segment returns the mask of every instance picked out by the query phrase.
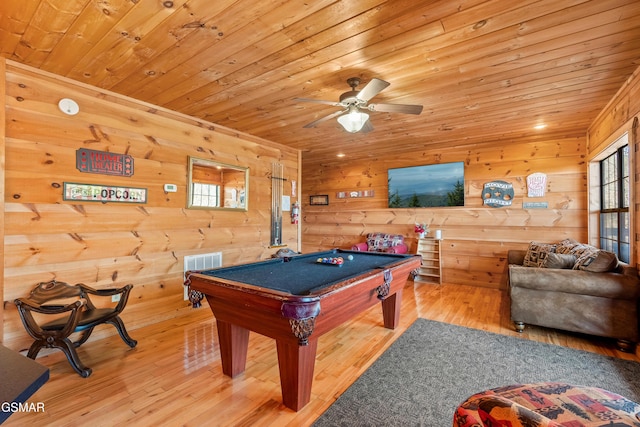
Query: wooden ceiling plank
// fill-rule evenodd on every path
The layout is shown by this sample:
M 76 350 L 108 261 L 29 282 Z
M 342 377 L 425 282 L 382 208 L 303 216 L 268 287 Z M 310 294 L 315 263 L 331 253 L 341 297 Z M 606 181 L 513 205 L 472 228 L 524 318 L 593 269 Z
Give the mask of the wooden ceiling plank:
M 176 92 L 181 94 L 197 92 L 202 87 L 209 84 L 218 85 L 220 79 L 223 75 L 220 69 L 224 66 L 230 68 L 240 68 L 251 62 L 255 62 L 256 57 L 238 55 L 239 52 L 248 50 L 252 53 L 256 53 L 255 44 L 268 51 L 277 50 L 291 43 L 290 39 L 279 30 L 282 25 L 282 21 L 293 13 L 289 3 L 277 8 L 266 8 L 265 13 L 259 18 L 245 25 L 239 22 L 237 30 L 221 39 L 215 46 L 203 45 L 203 50 L 200 55 L 190 57 L 158 78 L 148 79 L 136 91 L 153 103 L 168 106 L 168 101 L 177 97 Z M 335 0 L 327 0 L 323 2 L 314 2 L 312 7 L 301 8 L 295 11 L 296 16 L 307 14 L 314 14 L 319 7 Z
M 46 0 L 13 0 L 0 3 L 0 54 L 89 83 L 210 120 L 214 123 L 305 150 L 304 160 L 339 164 L 333 156 L 343 148 L 351 161 L 358 156 L 373 160 L 421 148 L 477 147 L 514 138 L 532 140 L 571 135 L 583 138 L 589 125 L 624 81 L 640 66 L 640 3 L 636 0 L 487 0 L 450 1 L 368 0 L 358 2 L 327 0 L 316 2 L 273 0 L 269 3 L 252 0 L 176 0 L 177 9 L 163 10 L 162 1 L 94 0 Z M 365 135 L 345 133 L 335 119 L 312 129 L 302 129 L 302 125 L 332 112 L 331 108 L 294 102 L 293 97 L 334 100 L 347 89 L 346 78 L 354 76 L 362 77 L 362 85 L 375 76 L 393 84 L 370 102 L 422 104 L 426 107 L 420 116 L 376 112 L 371 115 L 374 131 Z M 51 22 L 43 22 L 46 8 L 65 10 Z M 543 119 L 549 126 L 545 131 L 532 133 L 532 122 Z M 49 89 L 45 102 L 53 104 L 60 91 Z M 105 126 L 113 119 L 92 114 L 92 118 Z M 214 25 L 222 35 L 203 32 L 202 23 L 209 31 Z M 7 108 L 29 108 L 29 100 Z M 336 144 L 317 144 L 331 139 Z
M 43 62 L 41 68 L 50 72 L 64 76 L 68 74 L 80 59 L 85 57 L 88 52 L 131 10 L 135 3 L 128 0 L 110 0 L 106 2 L 89 2 Z
M 219 92 L 219 97 L 211 96 L 205 100 L 205 105 L 210 103 L 220 105 L 220 99 L 225 100 L 225 106 L 232 105 L 235 101 L 239 105 L 246 104 L 247 100 L 239 93 L 228 93 L 228 91 Z M 417 46 L 413 46 L 409 51 L 402 51 L 402 55 L 399 55 L 397 51 L 393 51 L 394 57 L 411 57 L 420 54 L 422 44 Z M 197 109 L 198 103 L 192 103 L 190 109 L 188 111 L 192 114 L 199 115 L 205 112 Z M 215 108 L 208 108 L 206 113 L 212 115 L 210 116 L 214 121 L 216 117 L 216 112 Z M 344 59 L 350 55 L 347 55 L 340 58 L 342 64 L 342 68 L 346 68 L 350 65 Z M 362 56 L 362 52 L 366 52 L 367 48 L 362 50 L 353 55 L 360 57 Z M 260 94 L 254 90 L 250 92 L 252 97 L 256 97 Z M 495 43 L 486 42 L 487 46 L 495 47 Z M 233 89 L 238 88 L 239 91 L 242 85 L 235 85 Z M 290 77 L 287 82 L 290 87 L 292 80 Z M 382 65 L 385 63 L 379 59 L 378 63 Z M 282 91 L 278 91 L 279 95 L 283 95 Z M 445 52 L 448 50 L 443 48 L 441 51 Z M 481 57 L 481 54 L 476 53 L 476 56 Z M 451 60 L 457 65 L 457 57 L 455 61 Z M 511 21 L 509 21 L 503 25 L 508 25 Z M 211 91 L 204 91 L 204 93 L 208 93 Z M 333 64 L 336 63 L 334 58 Z M 475 53 L 480 49 L 476 49 Z M 506 28 L 510 31 L 512 29 Z
M 161 1 L 145 2 L 138 2 L 118 21 L 112 29 L 108 32 L 81 58 L 77 62 L 73 68 L 67 73 L 67 77 L 100 87 L 109 79 L 109 67 L 127 57 L 141 39 L 156 26 L 160 24 L 178 9 L 184 6 L 187 0 L 173 0 L 173 7 L 165 7 Z
M 76 19 L 78 15 L 84 8 L 89 0 L 50 0 L 46 1 L 42 1 L 39 5 L 23 34 L 21 39 L 14 52 L 14 57 L 21 62 L 35 67 L 39 67 Z
M 435 110 L 433 114 L 422 114 L 415 122 L 424 124 L 412 126 L 416 136 L 422 132 L 431 133 L 436 130 L 436 141 L 442 135 L 458 133 L 462 131 L 472 134 L 474 138 L 481 139 L 485 137 L 486 130 L 482 128 L 500 126 L 505 129 L 518 128 L 524 127 L 530 131 L 535 122 L 534 117 L 550 117 L 564 111 L 575 111 L 582 123 L 583 130 L 590 122 L 582 117 L 592 117 L 599 109 L 593 107 L 593 99 L 604 103 L 607 97 L 599 96 L 584 96 L 578 97 L 580 91 L 576 91 L 574 101 L 567 105 L 563 102 L 558 102 L 556 98 L 545 99 L 545 104 L 530 102 L 523 109 L 517 109 L 513 103 L 506 103 L 506 107 L 480 113 L 475 111 L 458 110 L 454 115 L 442 114 Z M 301 129 L 297 136 L 296 149 L 307 149 L 314 148 L 317 144 L 317 135 Z M 392 124 L 374 121 L 374 126 L 377 132 L 381 133 L 388 132 L 388 130 L 401 128 L 395 117 Z M 344 133 L 334 131 L 334 137 L 340 138 Z M 367 138 L 367 136 L 358 134 L 357 137 Z M 515 126 L 516 121 L 520 122 L 519 126 Z M 381 140 L 386 139 L 382 135 Z
M 0 54 L 4 57 L 12 59 L 17 59 L 14 54 L 16 48 L 22 38 L 25 31 L 37 10 L 39 6 L 39 2 L 35 1 L 5 1 L 0 4 Z
M 290 40 L 289 36 L 296 33 L 303 33 L 302 30 L 288 31 L 284 28 L 283 33 L 291 43 L 283 44 L 274 44 L 269 38 L 260 43 L 269 56 L 254 56 L 255 47 L 249 46 L 241 50 L 232 51 L 232 56 L 223 60 L 216 64 L 211 64 L 211 68 L 218 71 L 215 81 L 208 80 L 203 76 L 192 76 L 190 80 L 173 87 L 162 94 L 163 98 L 157 101 L 170 108 L 181 109 L 185 107 L 190 107 L 211 93 L 216 93 L 226 86 L 232 83 L 242 82 L 248 78 L 255 79 L 267 69 L 273 68 L 273 58 L 280 64 L 286 64 L 294 58 L 307 57 L 317 49 L 317 39 L 322 36 L 322 46 L 334 44 L 345 38 L 342 32 L 335 30 L 345 24 L 336 21 L 336 15 L 343 11 L 343 2 L 323 9 L 296 22 L 293 27 L 307 29 L 306 37 L 300 34 L 301 40 Z M 352 10 L 352 14 L 357 12 L 358 30 L 362 31 L 362 27 L 370 26 L 379 21 L 378 17 L 379 12 L 374 9 L 380 0 L 371 0 L 366 2 L 348 2 L 351 7 L 358 6 L 359 10 Z M 322 29 L 321 34 L 309 34 L 309 29 L 316 31 Z M 249 74 L 239 73 L 234 71 L 252 69 Z M 325 23 L 322 27 L 317 26 L 317 22 Z M 375 12 L 367 13 L 367 9 Z M 265 81 L 261 78 L 255 81 Z
M 199 7 L 201 26 L 177 41 L 166 36 L 179 32 L 185 24 L 178 19 L 171 23 L 167 23 L 166 27 L 157 32 L 156 37 L 164 40 L 161 55 L 156 54 L 143 58 L 139 58 L 139 64 L 125 66 L 119 82 L 112 85 L 112 89 L 125 94 L 135 90 L 144 100 L 162 105 L 162 100 L 154 99 L 154 96 L 162 96 L 167 89 L 179 82 L 189 81 L 188 69 L 205 72 L 209 82 L 217 77 L 206 66 L 207 61 L 219 62 L 223 58 L 223 46 L 235 45 L 237 47 L 246 44 L 257 44 L 252 40 L 257 40 L 275 29 L 262 24 L 262 17 L 254 19 L 254 14 L 247 16 L 238 13 L 237 8 L 244 8 L 240 5 L 235 8 L 228 8 L 224 10 L 203 10 Z M 247 21 L 251 30 L 248 36 L 235 28 L 246 25 Z M 267 3 L 264 10 L 283 10 L 279 0 L 270 9 Z M 322 2 L 315 2 L 304 9 L 313 9 L 322 6 Z M 286 22 L 289 16 L 281 14 L 280 25 Z M 160 43 L 150 39 L 145 42 L 154 47 Z M 208 8 L 218 2 L 205 2 Z M 211 28 L 215 34 L 208 34 L 206 28 Z M 199 58 L 199 63 L 195 65 L 194 58 Z M 150 88 L 146 85 L 151 82 Z
M 422 39 L 410 35 L 402 34 L 403 40 L 424 40 L 424 36 Z M 521 15 L 517 15 L 514 19 L 513 16 L 508 23 L 502 25 L 511 25 L 515 22 L 517 22 L 522 19 Z M 340 54 L 349 50 L 346 46 L 340 46 L 340 49 L 336 51 L 336 56 Z M 222 96 L 227 99 L 236 99 L 238 95 L 236 94 L 226 94 Z M 354 49 L 361 49 L 361 42 L 354 40 Z M 195 108 L 198 105 L 197 102 L 192 102 L 195 100 L 190 98 L 190 102 L 191 108 Z M 379 49 L 385 51 L 397 51 L 398 47 L 396 45 L 391 49 Z M 171 108 L 179 108 L 183 107 L 182 105 L 170 104 Z M 211 93 L 211 90 L 201 90 L 200 93 Z M 217 100 L 213 99 L 210 103 L 217 103 Z M 361 56 L 364 50 L 360 50 L 358 52 Z M 374 55 L 367 55 L 368 60 Z M 335 58 L 328 58 L 327 61 L 328 62 Z M 198 114 L 197 110 L 190 110 L 197 114 Z M 456 13 L 453 15 L 457 15 L 461 13 Z M 290 70 L 289 75 L 293 73 Z M 243 79 L 238 79 L 234 76 L 238 81 Z M 451 10 L 448 11 L 451 12 Z
M 484 103 L 494 103 L 499 97 L 518 96 L 524 93 L 533 93 L 538 85 L 543 89 L 549 85 L 554 91 L 558 87 L 569 88 L 574 80 L 577 84 L 583 81 L 594 81 L 598 68 L 586 70 L 579 69 L 580 74 L 566 74 L 572 69 L 567 67 L 564 73 L 561 69 L 536 78 L 540 71 L 532 68 L 531 78 L 534 82 L 528 81 L 527 83 L 535 85 L 525 87 L 515 82 L 505 87 L 493 82 L 470 85 L 461 90 L 455 86 L 459 84 L 454 77 L 449 87 L 441 86 L 437 89 L 443 93 L 443 99 L 439 100 L 429 96 L 423 101 L 437 109 L 439 102 L 453 103 L 458 99 L 455 95 L 460 94 L 460 105 L 456 108 L 461 108 L 474 103 L 473 99 L 482 99 Z M 257 114 L 264 115 L 264 111 L 254 112 L 247 112 L 242 116 L 234 109 L 228 109 L 226 113 L 233 116 L 239 120 L 245 120 L 256 123 L 255 130 L 262 131 Z M 332 111 L 327 108 L 323 109 L 314 106 L 307 109 L 321 115 Z M 311 121 L 311 117 L 300 118 L 302 112 L 298 111 L 296 115 L 298 119 Z M 413 92 L 414 98 L 418 92 Z M 518 93 L 519 89 L 525 92 Z
M 407 10 L 411 17 L 409 22 L 415 22 L 415 27 L 408 26 L 406 15 L 389 22 L 385 22 L 382 32 L 379 27 L 343 40 L 339 43 L 332 44 L 324 39 L 325 34 L 320 34 L 305 40 L 305 44 L 313 43 L 317 52 L 321 46 L 325 46 L 320 53 L 322 57 L 316 54 L 308 55 L 306 51 L 299 53 L 294 51 L 284 52 L 279 52 L 275 58 L 276 64 L 263 61 L 256 62 L 255 66 L 261 72 L 279 67 L 287 68 L 277 73 L 272 73 L 274 84 L 282 80 L 282 74 L 289 76 L 311 69 L 318 69 L 319 64 L 325 63 L 329 64 L 337 57 L 345 56 L 348 52 L 359 52 L 358 58 L 365 57 L 369 59 L 376 57 L 363 49 L 372 41 L 381 40 L 378 51 L 383 52 L 391 51 L 397 52 L 404 46 L 414 44 L 442 33 L 442 26 L 437 20 L 433 21 L 432 9 L 426 10 Z M 242 70 L 242 72 L 230 75 L 227 80 L 239 81 L 241 85 L 253 83 L 254 71 Z M 189 97 L 188 107 L 193 114 L 197 114 L 198 99 L 207 104 L 215 104 L 219 101 L 215 99 L 203 99 L 201 94 L 199 98 Z M 459 10 L 450 2 L 440 2 L 436 15 L 455 13 Z M 221 91 L 220 86 L 211 84 L 209 87 L 199 88 L 198 92 L 206 94 L 210 97 Z M 269 81 L 268 76 L 261 75 L 259 88 Z M 168 107 L 180 109 L 185 106 L 172 101 Z M 334 69 L 323 72 L 333 80 Z M 392 8 L 401 10 L 401 4 L 393 1 Z M 222 98 L 229 99 L 234 97 L 238 94 L 225 94 Z M 328 32 L 328 40 L 334 38 L 332 27 Z M 341 82 L 346 80 L 350 75 L 336 78 Z M 243 87 L 246 92 L 250 92 L 256 89 Z M 406 7 L 415 7 L 415 3 L 411 2 Z M 399 40 L 393 38 L 399 34 L 403 37 Z M 327 81 L 327 78 L 322 78 L 317 81 Z M 292 84 L 289 78 L 288 85 Z

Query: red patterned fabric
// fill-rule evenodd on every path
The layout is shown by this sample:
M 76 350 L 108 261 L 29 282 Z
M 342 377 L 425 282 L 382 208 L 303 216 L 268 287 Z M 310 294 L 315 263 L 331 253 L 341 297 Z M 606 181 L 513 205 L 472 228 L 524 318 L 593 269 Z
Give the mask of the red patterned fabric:
M 454 415 L 453 427 L 618 427 L 629 426 L 640 427 L 640 405 L 621 396 L 599 388 L 576 386 L 560 383 L 540 383 L 536 384 L 513 385 L 489 390 L 473 395 L 458 407 Z
M 404 243 L 404 236 L 395 234 L 373 233 L 369 233 L 367 236 L 368 251 L 378 251 L 382 252 L 390 248 Z

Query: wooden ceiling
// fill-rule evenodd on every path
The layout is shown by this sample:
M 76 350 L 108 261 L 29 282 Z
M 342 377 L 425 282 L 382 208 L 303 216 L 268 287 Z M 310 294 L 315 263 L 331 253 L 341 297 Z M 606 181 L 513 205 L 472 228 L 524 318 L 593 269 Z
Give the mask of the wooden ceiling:
M 524 137 L 585 135 L 588 126 L 640 63 L 640 0 L 431 0 L 354 0 L 350 1 L 322 0 L 3 0 L 0 6 L 0 52 L 9 59 L 303 150 L 303 162 L 333 162 L 341 151 L 347 160 L 365 157 L 377 158 L 424 147 L 466 146 Z M 345 80 L 359 76 L 363 87 L 373 76 L 392 83 L 370 102 L 425 105 L 421 115 L 371 112 L 372 133 L 349 134 L 333 119 L 308 130 L 302 126 L 340 109 L 329 105 L 294 101 L 295 97 L 337 101 L 341 93 L 351 90 Z M 548 126 L 542 131 L 532 129 L 539 122 Z

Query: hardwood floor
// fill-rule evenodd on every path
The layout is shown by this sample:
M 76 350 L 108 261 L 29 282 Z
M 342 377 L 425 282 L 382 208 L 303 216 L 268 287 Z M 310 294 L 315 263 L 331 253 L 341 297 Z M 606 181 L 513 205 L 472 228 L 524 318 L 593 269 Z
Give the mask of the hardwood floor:
M 502 290 L 456 285 L 433 285 L 409 281 L 405 287 L 400 328 L 392 331 L 381 327 L 382 317 L 380 307 L 374 307 L 326 335 L 319 340 L 311 402 L 297 413 L 283 406 L 281 400 L 275 341 L 251 333 L 246 372 L 234 379 L 222 376 L 213 315 L 207 307 L 190 311 L 185 316 L 132 331 L 130 335 L 139 341 L 137 348 L 131 350 L 116 336 L 88 342 L 78 350 L 84 364 L 93 368 L 91 377 L 84 379 L 76 375 L 60 351 L 36 359 L 50 368 L 50 380 L 28 401 L 34 403 L 43 402 L 46 410 L 41 413 L 16 413 L 5 422 L 5 426 L 19 426 L 27 424 L 59 426 L 165 425 L 216 426 L 308 426 L 416 319 L 420 317 L 563 346 L 639 361 L 638 355 L 616 351 L 613 341 L 528 326 L 524 333 L 518 335 L 510 324 L 508 298 Z

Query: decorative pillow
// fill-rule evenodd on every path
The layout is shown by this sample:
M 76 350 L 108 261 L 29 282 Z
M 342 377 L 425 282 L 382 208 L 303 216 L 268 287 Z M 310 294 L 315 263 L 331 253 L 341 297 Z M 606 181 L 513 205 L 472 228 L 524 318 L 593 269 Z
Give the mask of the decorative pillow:
M 583 244 L 579 243 L 572 248 L 569 253 L 573 254 L 574 255 L 578 258 L 579 258 L 584 255 L 591 253 L 595 253 L 599 250 L 596 247 L 585 244 Z
M 618 260 L 615 253 L 603 250 L 599 250 L 595 253 L 589 253 L 584 255 L 577 260 L 576 261 L 577 268 L 574 265 L 574 269 L 579 269 L 595 273 L 612 271 L 616 269 L 618 265 Z
M 404 236 L 395 234 L 373 233 L 367 234 L 367 244 L 370 251 L 384 251 L 384 250 L 397 245 L 404 242 Z
M 555 252 L 559 254 L 570 254 L 572 249 L 579 244 L 576 240 L 569 238 L 563 240 L 556 245 L 556 250 Z
M 555 252 L 555 245 L 543 243 L 531 242 L 526 253 L 525 257 L 523 261 L 523 266 L 530 267 L 542 267 L 545 259 L 548 253 Z
M 552 252 L 547 254 L 546 258 L 544 259 L 542 267 L 546 268 L 559 269 L 572 269 L 575 264 L 577 259 L 575 255 L 569 254 L 561 254 Z

